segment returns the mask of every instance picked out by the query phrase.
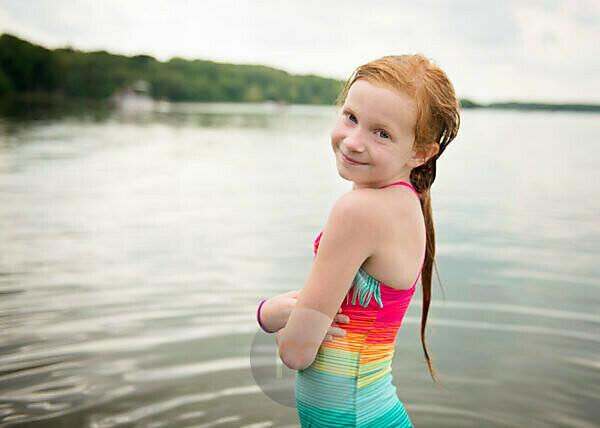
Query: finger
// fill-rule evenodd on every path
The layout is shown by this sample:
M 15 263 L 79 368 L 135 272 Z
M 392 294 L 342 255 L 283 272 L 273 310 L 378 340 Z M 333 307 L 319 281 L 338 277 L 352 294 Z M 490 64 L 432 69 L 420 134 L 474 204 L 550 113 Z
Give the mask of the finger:
M 338 311 L 338 313 L 341 313 L 342 312 L 342 308 L 340 307 Z
M 333 336 L 343 337 L 347 334 L 345 330 L 341 328 L 333 326 L 332 326 L 328 328 L 327 333 Z
M 298 294 L 299 294 L 300 290 L 293 290 L 288 292 L 287 292 L 283 294 L 284 296 L 292 298 L 297 298 Z
M 350 322 L 350 318 L 347 315 L 341 314 L 334 316 L 334 322 L 344 323 L 348 323 Z
M 333 339 L 333 337 L 332 336 L 328 334 L 327 336 L 326 334 L 325 341 L 332 341 Z

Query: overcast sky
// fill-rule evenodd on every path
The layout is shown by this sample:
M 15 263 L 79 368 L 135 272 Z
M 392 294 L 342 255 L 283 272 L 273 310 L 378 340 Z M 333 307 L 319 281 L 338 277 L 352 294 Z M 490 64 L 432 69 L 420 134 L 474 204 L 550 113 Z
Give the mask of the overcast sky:
M 511 100 L 559 102 L 600 102 L 600 0 L 531 1 L 453 0 L 402 1 L 302 0 L 235 1 L 73 0 L 0 0 L 0 32 L 8 32 L 48 47 L 70 46 L 83 50 L 104 50 L 129 55 L 145 53 L 162 60 L 177 56 L 235 63 L 265 64 L 296 74 L 312 73 L 345 80 L 357 65 L 383 55 L 421 52 L 438 64 L 447 72 L 460 96 L 483 102 Z

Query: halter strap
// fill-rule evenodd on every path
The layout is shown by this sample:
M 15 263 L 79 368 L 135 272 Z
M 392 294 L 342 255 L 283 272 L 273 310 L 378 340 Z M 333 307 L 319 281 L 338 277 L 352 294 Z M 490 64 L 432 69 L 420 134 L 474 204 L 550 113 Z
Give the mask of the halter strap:
M 399 181 L 380 187 L 380 189 L 381 189 L 395 185 L 404 185 L 402 186 L 409 187 L 419 198 L 419 194 L 416 190 L 411 184 L 404 181 Z

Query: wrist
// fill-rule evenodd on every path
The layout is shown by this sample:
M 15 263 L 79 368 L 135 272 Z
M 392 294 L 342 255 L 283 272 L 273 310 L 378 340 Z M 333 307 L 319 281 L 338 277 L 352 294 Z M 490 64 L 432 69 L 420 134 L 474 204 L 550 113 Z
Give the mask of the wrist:
M 267 306 L 269 299 L 263 299 L 258 306 L 256 318 L 259 325 L 261 329 L 265 332 L 270 334 L 276 332 L 275 329 L 271 330 L 271 326 L 265 322 L 268 320 L 268 316 L 266 317 L 267 312 L 265 309 Z

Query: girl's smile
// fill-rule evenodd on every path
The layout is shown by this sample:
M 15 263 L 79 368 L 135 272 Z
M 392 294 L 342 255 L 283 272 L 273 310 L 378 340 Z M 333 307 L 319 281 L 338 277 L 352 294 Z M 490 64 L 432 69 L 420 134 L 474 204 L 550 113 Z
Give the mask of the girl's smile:
M 367 165 L 367 163 L 362 163 L 354 160 L 345 155 L 346 154 L 341 153 L 342 155 L 343 160 L 348 164 L 354 166 Z

